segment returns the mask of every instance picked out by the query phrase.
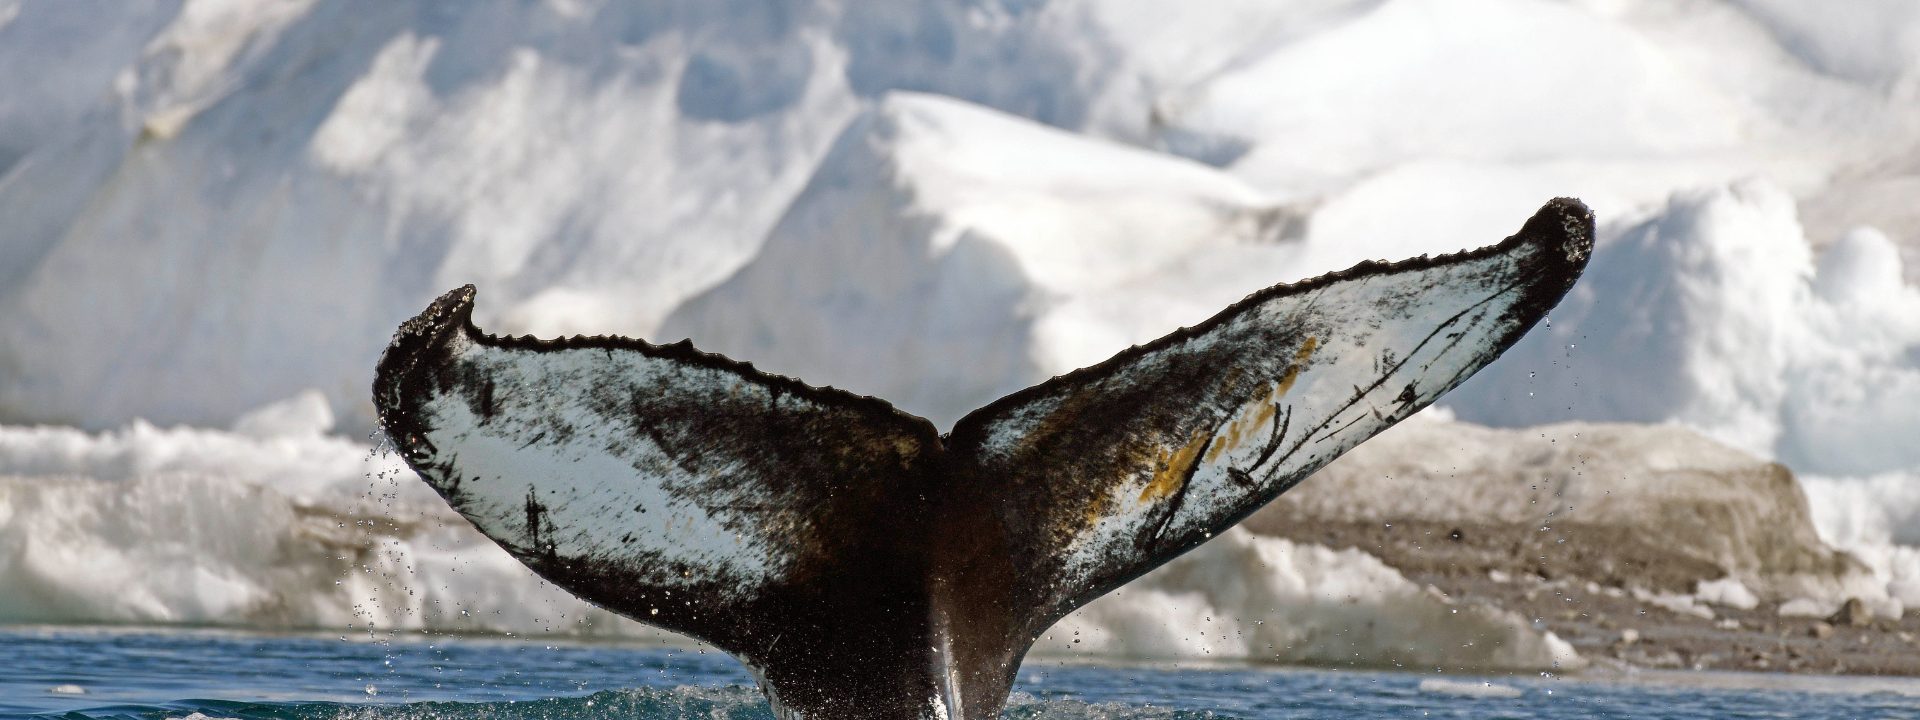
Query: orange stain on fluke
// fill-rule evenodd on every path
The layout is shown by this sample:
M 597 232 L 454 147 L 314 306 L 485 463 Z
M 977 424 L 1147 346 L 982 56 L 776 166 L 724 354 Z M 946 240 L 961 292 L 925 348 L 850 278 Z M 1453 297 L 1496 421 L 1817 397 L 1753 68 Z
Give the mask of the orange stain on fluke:
M 1099 494 L 1094 496 L 1092 501 L 1089 505 L 1085 517 L 1085 525 L 1090 526 L 1096 523 L 1105 515 L 1107 507 L 1109 503 L 1107 494 Z
M 1140 493 L 1139 500 L 1143 502 L 1168 496 L 1175 492 L 1184 484 L 1190 468 L 1197 462 L 1202 451 L 1208 445 L 1209 435 L 1203 430 L 1196 430 L 1189 441 L 1178 449 L 1170 452 L 1164 448 L 1159 451 L 1156 475 Z
M 1274 418 L 1279 406 L 1279 401 L 1292 387 L 1310 360 L 1318 345 L 1317 338 L 1308 337 L 1297 351 L 1292 362 L 1267 397 L 1254 403 L 1252 409 L 1228 424 L 1220 438 L 1208 451 L 1205 461 L 1210 464 L 1215 462 L 1222 454 L 1239 449 L 1243 441 L 1256 429 L 1266 427 Z
M 1309 336 L 1296 353 L 1294 360 L 1282 377 L 1274 394 L 1273 398 L 1277 400 L 1281 396 L 1285 395 L 1291 388 L 1317 348 L 1318 342 L 1317 338 Z

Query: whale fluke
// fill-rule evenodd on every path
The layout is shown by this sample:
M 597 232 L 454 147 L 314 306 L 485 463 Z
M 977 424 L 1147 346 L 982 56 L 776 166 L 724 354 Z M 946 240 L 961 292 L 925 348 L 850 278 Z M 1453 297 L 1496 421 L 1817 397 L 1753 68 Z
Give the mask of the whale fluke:
M 1419 410 L 1496 358 L 1548 312 L 1573 285 L 1591 253 L 1594 220 L 1579 201 L 1557 198 L 1499 245 L 1447 256 L 1376 264 L 1259 291 L 1204 322 L 990 403 L 959 421 L 948 435 L 878 399 L 806 384 L 682 344 L 660 345 L 619 337 L 534 338 L 489 336 L 472 325 L 473 286 L 450 291 L 400 328 L 379 363 L 373 394 L 382 425 L 405 461 L 477 528 L 543 577 L 595 605 L 712 643 L 750 666 L 782 719 L 997 718 L 1026 650 L 1065 614 L 1218 534 L 1353 446 Z

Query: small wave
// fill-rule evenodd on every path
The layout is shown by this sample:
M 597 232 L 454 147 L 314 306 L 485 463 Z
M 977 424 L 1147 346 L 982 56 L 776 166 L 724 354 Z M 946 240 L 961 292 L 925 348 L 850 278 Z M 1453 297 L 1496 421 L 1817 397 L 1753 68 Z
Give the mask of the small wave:
M 1517 698 L 1525 694 L 1519 688 L 1487 682 L 1475 683 L 1441 679 L 1427 679 L 1420 682 L 1418 689 L 1422 692 L 1463 697 L 1486 698 Z

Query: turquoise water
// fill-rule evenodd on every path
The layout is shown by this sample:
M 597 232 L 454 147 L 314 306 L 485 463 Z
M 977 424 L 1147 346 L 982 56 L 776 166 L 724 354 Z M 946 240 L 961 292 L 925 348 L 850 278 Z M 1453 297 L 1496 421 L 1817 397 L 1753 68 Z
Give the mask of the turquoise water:
M 0 718 L 185 718 L 197 713 L 214 718 L 451 720 L 489 718 L 768 719 L 772 715 L 740 665 L 718 653 L 632 645 L 565 643 L 498 639 L 398 636 L 385 641 L 325 636 L 103 629 L 0 629 Z M 1008 718 L 1030 719 L 1431 717 L 1457 718 L 1920 718 L 1920 681 L 1794 678 L 1779 676 L 1677 673 L 1605 680 L 1530 676 L 1471 678 L 1380 672 L 1255 668 L 1185 669 L 1030 661 L 1022 671 Z

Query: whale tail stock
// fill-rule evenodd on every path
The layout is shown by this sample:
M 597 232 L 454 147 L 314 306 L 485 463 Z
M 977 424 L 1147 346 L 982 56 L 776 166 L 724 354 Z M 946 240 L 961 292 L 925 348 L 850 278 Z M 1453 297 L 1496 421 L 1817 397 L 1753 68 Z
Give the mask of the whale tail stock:
M 1570 290 L 1592 250 L 1593 217 L 1578 201 L 1557 198 L 1499 245 L 1447 256 L 1374 264 L 1257 292 L 1204 322 L 995 401 L 960 420 L 948 435 L 878 399 L 805 384 L 678 343 L 664 346 L 618 337 L 533 338 L 488 336 L 472 324 L 473 287 L 452 290 L 400 328 L 380 361 L 373 390 L 382 425 L 404 459 L 473 525 L 543 577 L 595 605 L 712 643 L 748 664 L 782 718 L 997 718 L 1023 655 L 1036 638 L 1065 614 L 1220 533 L 1340 454 L 1432 402 L 1511 346 Z

